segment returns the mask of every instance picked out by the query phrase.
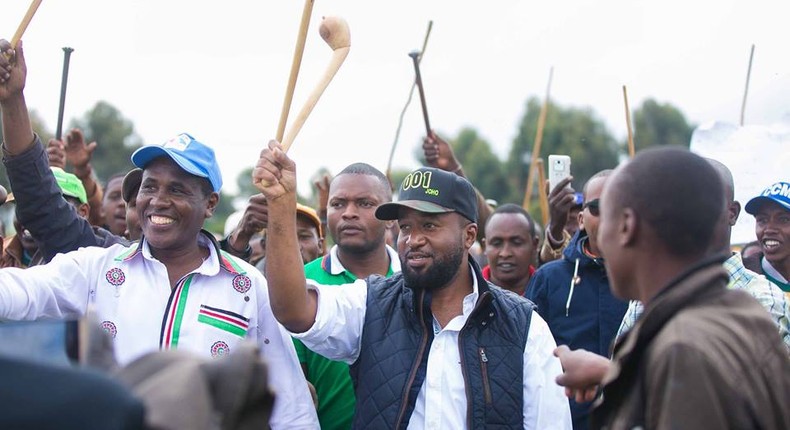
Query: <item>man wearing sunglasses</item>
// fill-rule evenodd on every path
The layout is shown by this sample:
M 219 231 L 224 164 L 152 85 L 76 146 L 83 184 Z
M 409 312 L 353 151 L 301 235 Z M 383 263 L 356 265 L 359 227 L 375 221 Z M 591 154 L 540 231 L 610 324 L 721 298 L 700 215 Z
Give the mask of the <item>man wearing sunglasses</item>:
M 603 260 L 600 256 L 597 238 L 599 219 L 599 198 L 612 171 L 606 169 L 596 174 L 588 180 L 583 189 L 585 203 L 579 215 L 579 228 L 563 252 L 563 258 L 545 264 L 538 269 L 527 287 L 526 296 L 538 306 L 537 312 L 547 323 L 558 345 L 568 345 L 572 349 L 582 348 L 603 356 L 608 356 L 609 346 L 614 338 L 621 321 L 628 307 L 628 303 L 613 296 L 610 290 Z M 586 429 L 590 403 L 577 403 L 570 399 L 574 430 Z

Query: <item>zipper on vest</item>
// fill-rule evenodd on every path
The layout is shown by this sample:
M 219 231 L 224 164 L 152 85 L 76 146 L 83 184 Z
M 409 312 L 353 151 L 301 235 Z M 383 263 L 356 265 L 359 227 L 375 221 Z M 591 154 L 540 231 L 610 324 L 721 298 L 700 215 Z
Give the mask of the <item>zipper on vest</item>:
M 482 379 L 484 391 L 486 405 L 489 406 L 492 404 L 492 397 L 488 375 L 488 371 L 487 367 L 488 359 L 484 347 L 478 347 L 480 359 L 482 375 Z
M 406 384 L 403 391 L 403 397 L 401 401 L 401 407 L 395 424 L 394 429 L 399 429 L 404 418 L 408 402 L 409 393 L 416 377 L 417 371 L 422 361 L 422 357 L 425 352 L 428 339 L 428 332 L 422 307 L 425 291 L 423 290 L 420 294 L 419 318 L 423 334 L 421 342 Z
M 465 361 L 465 344 L 463 335 L 470 325 L 474 323 L 474 317 L 479 310 L 483 305 L 488 303 L 491 292 L 486 291 L 480 295 L 474 309 L 473 309 L 464 325 L 459 332 L 458 339 L 458 344 L 461 368 L 464 381 L 465 392 L 467 400 L 467 428 L 473 428 L 473 415 L 472 411 L 474 402 L 469 384 L 469 378 L 467 374 L 467 367 Z

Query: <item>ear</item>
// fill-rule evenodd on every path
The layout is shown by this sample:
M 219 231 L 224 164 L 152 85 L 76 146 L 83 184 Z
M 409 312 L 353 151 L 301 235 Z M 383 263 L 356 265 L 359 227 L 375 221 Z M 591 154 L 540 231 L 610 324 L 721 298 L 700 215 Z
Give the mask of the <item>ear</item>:
M 487 242 L 485 237 L 482 237 L 479 242 L 481 247 L 481 252 L 485 253 L 486 251 L 486 244 Z
M 208 196 L 208 200 L 206 210 L 204 216 L 207 219 L 213 216 L 215 210 L 219 202 L 220 197 L 217 192 L 213 192 Z
M 467 250 L 471 248 L 475 242 L 477 237 L 478 225 L 475 223 L 469 223 L 464 229 L 464 245 Z
M 730 226 L 734 226 L 738 220 L 741 210 L 741 204 L 737 201 L 733 201 L 728 207 L 728 220 Z
M 324 255 L 326 251 L 325 249 L 325 245 L 324 238 L 319 237 L 318 242 L 318 247 L 321 251 L 321 255 Z
M 90 212 L 90 208 L 89 204 L 85 203 L 82 204 L 81 203 L 77 209 L 77 212 L 80 217 L 87 219 L 89 216 Z
M 637 214 L 630 208 L 624 208 L 619 221 L 618 230 L 619 239 L 618 242 L 622 247 L 628 247 L 634 245 L 637 239 L 638 235 L 639 220 Z
M 540 237 L 536 235 L 532 239 L 533 248 L 538 251 L 540 242 Z
M 584 210 L 582 210 L 578 212 L 577 217 L 579 228 L 580 230 L 584 230 L 583 214 Z

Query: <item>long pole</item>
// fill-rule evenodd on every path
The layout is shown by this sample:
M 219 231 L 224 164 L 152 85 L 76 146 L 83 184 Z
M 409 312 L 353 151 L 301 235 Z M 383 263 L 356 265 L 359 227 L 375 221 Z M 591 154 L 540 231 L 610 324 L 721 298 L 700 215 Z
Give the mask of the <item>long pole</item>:
M 409 55 L 413 61 L 415 72 L 415 81 L 419 92 L 421 103 L 423 116 L 426 129 L 426 135 L 431 135 L 431 130 L 427 109 L 423 84 L 421 78 L 420 68 L 420 64 L 419 58 L 421 54 L 416 51 L 412 51 Z
M 287 120 L 289 114 L 297 79 L 299 72 L 304 50 L 309 24 L 313 7 L 314 0 L 305 0 L 299 31 L 293 57 L 290 73 L 277 130 L 276 138 L 278 142 L 282 142 Z
M 530 204 L 534 181 L 536 167 L 540 152 L 542 141 L 545 122 L 549 101 L 550 91 L 553 75 L 553 67 L 551 67 L 544 102 L 541 108 L 537 128 L 529 171 L 528 170 L 527 183 L 522 207 L 526 210 L 528 210 Z
M 549 215 L 548 196 L 544 191 L 546 186 L 546 182 L 544 166 L 543 159 L 539 158 L 537 161 L 538 178 L 539 194 L 539 200 L 542 219 L 542 224 L 545 229 L 548 225 L 549 219 Z
M 64 58 L 62 76 L 60 98 L 57 125 L 55 139 L 60 141 L 62 137 L 62 131 L 64 112 L 66 93 L 70 60 L 71 53 L 75 50 L 69 47 L 63 47 L 64 54 Z
M 12 49 L 16 49 L 18 43 L 21 39 L 42 1 L 43 0 L 33 0 L 26 13 L 26 14 L 17 29 L 11 40 Z
M 394 140 L 390 152 L 387 164 L 386 172 L 386 176 L 392 186 L 391 173 L 391 168 L 394 155 L 399 139 L 399 137 L 406 111 L 411 102 L 416 84 L 416 79 L 412 83 L 407 100 L 401 112 L 395 134 Z M 431 20 L 428 24 L 428 28 L 423 42 L 418 61 L 421 62 L 424 56 L 426 50 L 429 37 L 432 29 L 433 21 Z
M 623 91 L 625 110 L 626 120 L 627 124 L 628 140 L 628 149 L 629 157 L 633 158 L 635 154 L 635 150 L 632 127 L 631 116 L 629 105 L 627 93 L 627 89 L 625 85 L 623 85 Z
M 744 93 L 741 109 L 740 116 L 740 126 L 744 126 L 745 111 L 747 99 L 750 80 L 750 76 L 751 72 L 755 46 L 756 45 L 752 44 L 751 49 L 748 68 Z

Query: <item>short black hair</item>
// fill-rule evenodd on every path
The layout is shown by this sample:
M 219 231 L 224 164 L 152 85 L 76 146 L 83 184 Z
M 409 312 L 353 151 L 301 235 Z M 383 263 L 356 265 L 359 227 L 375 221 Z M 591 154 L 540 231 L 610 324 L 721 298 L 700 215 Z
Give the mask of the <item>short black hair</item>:
M 385 174 L 369 164 L 359 162 L 357 163 L 353 163 L 344 168 L 341 172 L 336 175 L 333 179 L 345 174 L 352 174 L 372 176 L 379 180 L 382 187 L 381 191 L 383 193 L 382 197 L 384 197 L 383 202 L 388 202 L 392 201 L 391 185 Z
M 106 190 L 111 182 L 117 179 L 119 179 L 123 180 L 127 172 L 122 172 L 124 173 L 118 173 L 114 174 L 108 178 L 104 185 L 104 190 Z
M 672 254 L 682 257 L 701 255 L 708 250 L 718 221 L 722 215 L 725 205 L 722 181 L 719 174 L 706 160 L 684 148 L 676 147 L 660 147 L 642 151 L 623 167 L 614 184 L 609 184 L 617 190 L 609 195 L 615 196 L 611 202 L 603 202 L 618 208 L 630 207 L 654 230 L 658 238 Z
M 588 186 L 592 181 L 600 178 L 604 178 L 609 176 L 613 173 L 613 169 L 606 169 L 596 173 L 587 180 L 583 186 L 582 192 L 585 203 L 587 200 L 587 192 Z
M 498 214 L 515 214 L 524 216 L 527 220 L 529 224 L 529 229 L 530 237 L 536 237 L 536 230 L 535 223 L 533 219 L 527 211 L 521 206 L 511 203 L 506 203 L 496 208 L 488 218 L 486 226 L 494 216 Z

